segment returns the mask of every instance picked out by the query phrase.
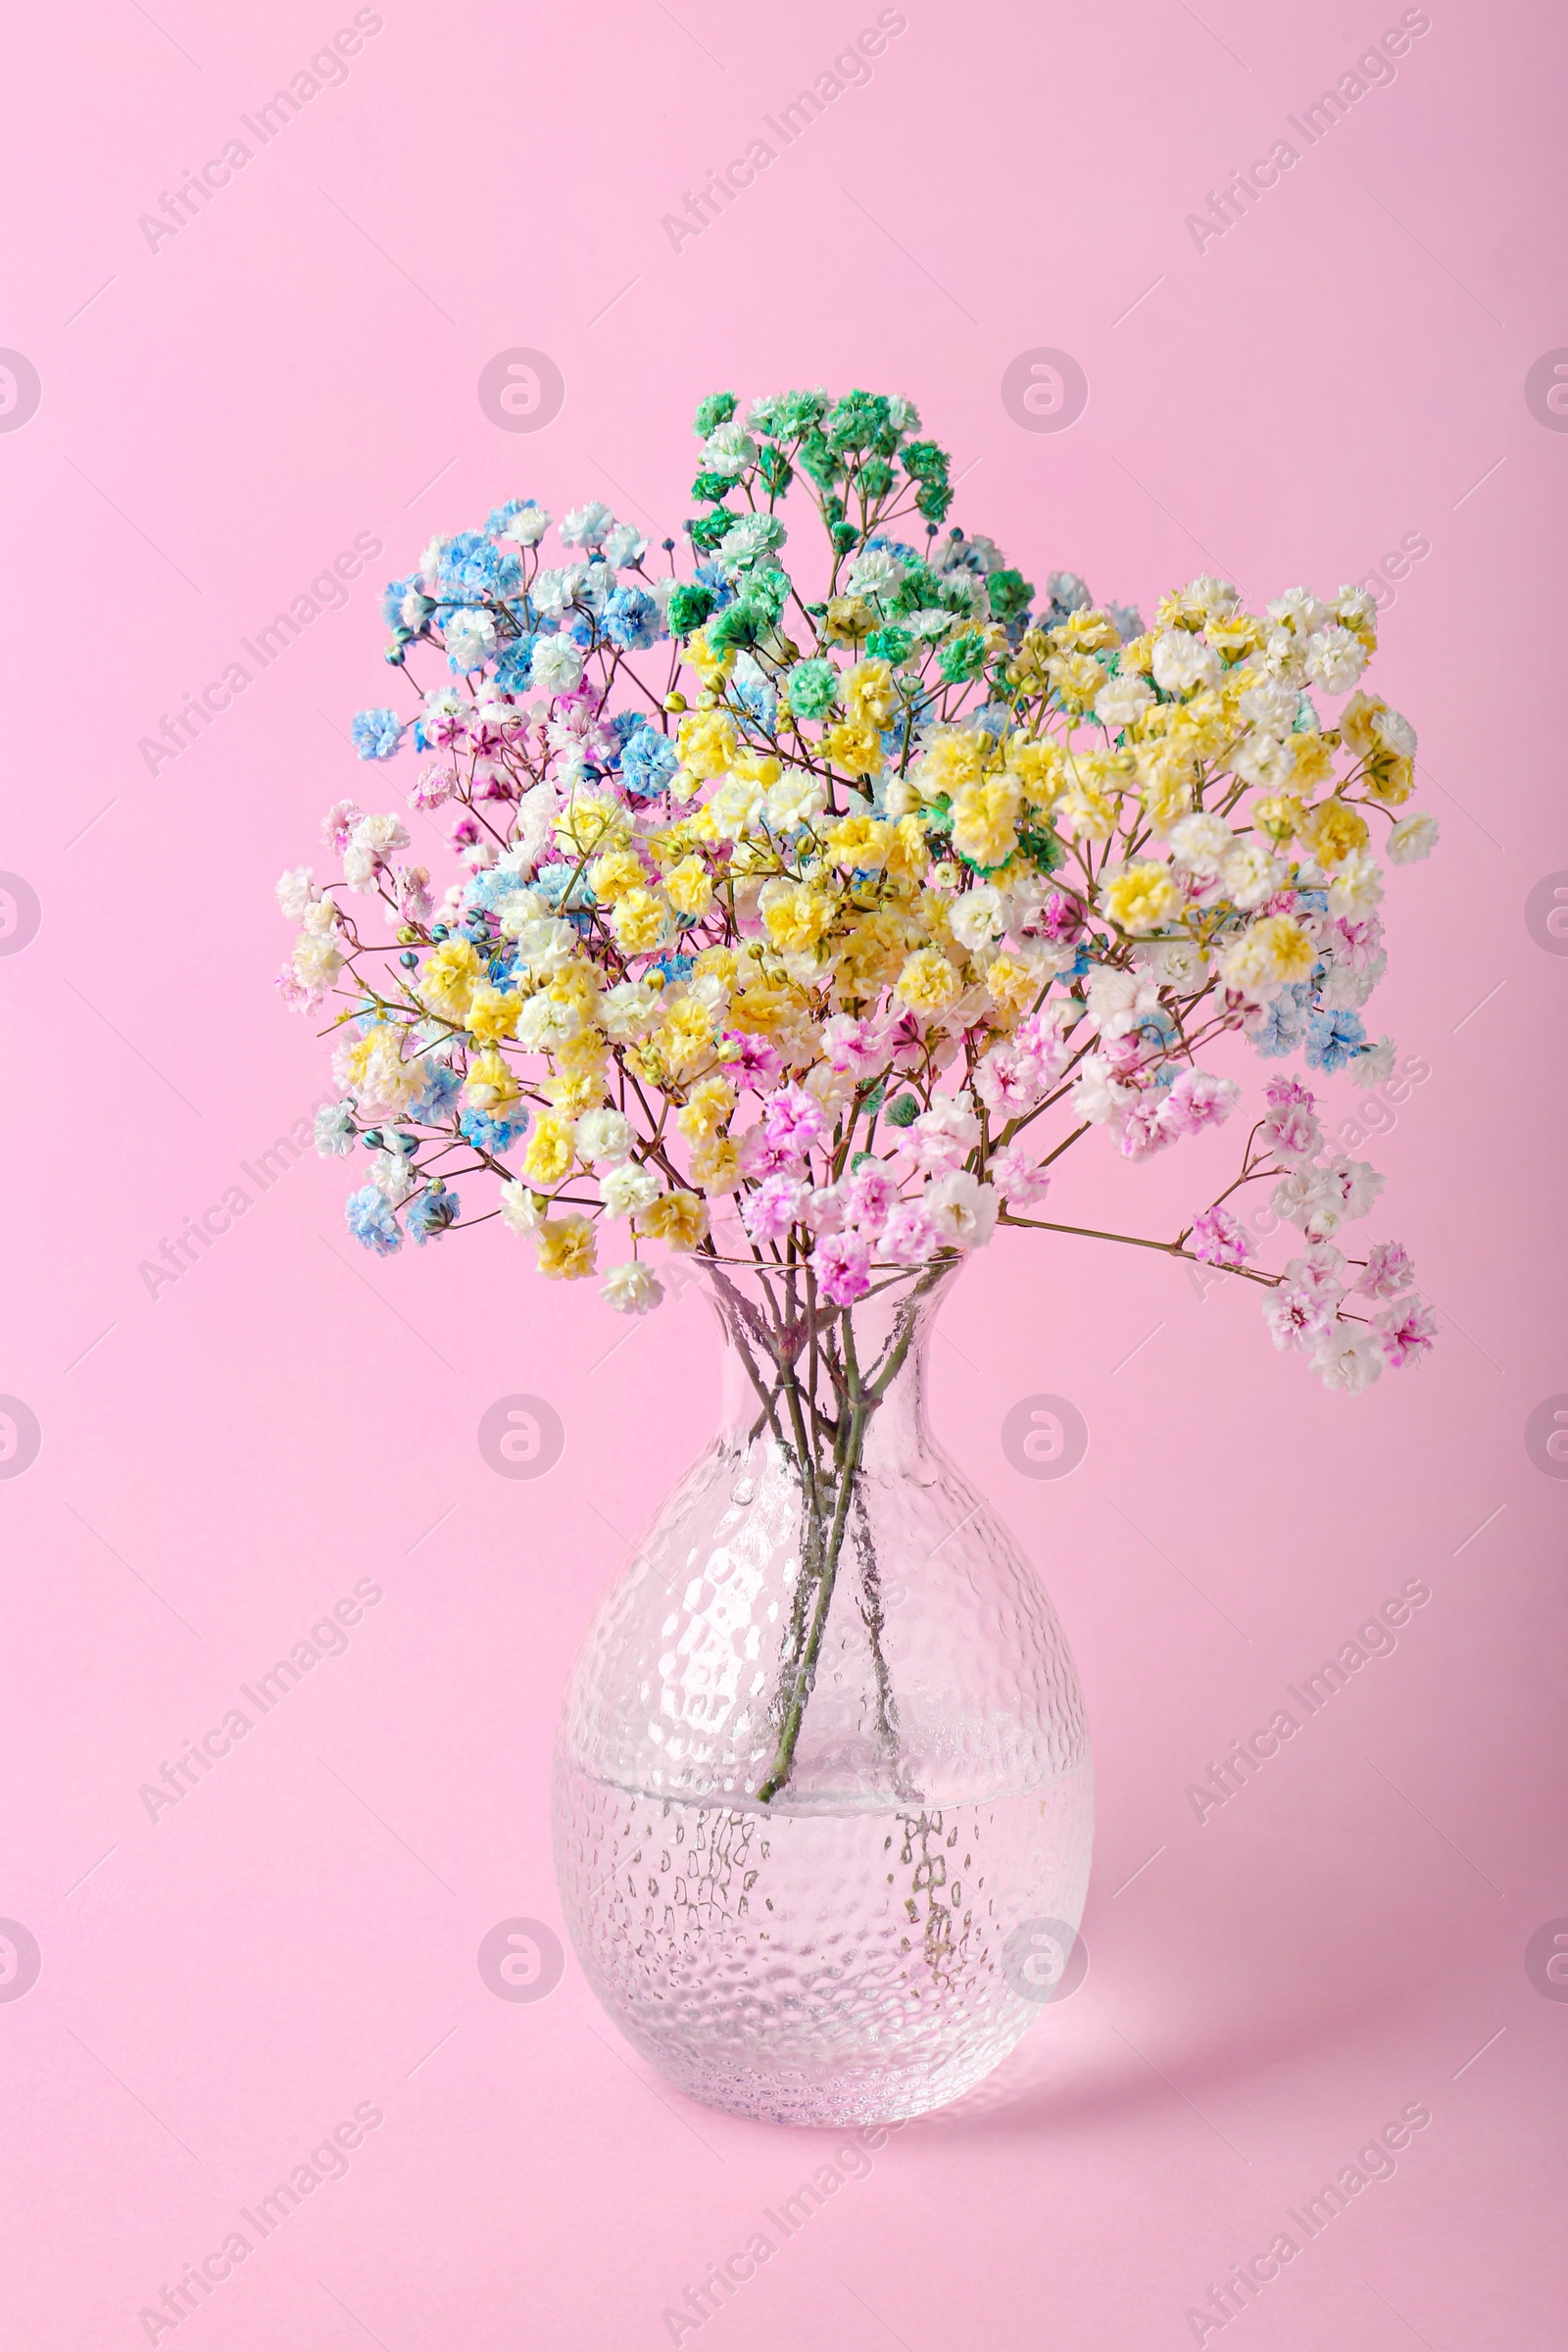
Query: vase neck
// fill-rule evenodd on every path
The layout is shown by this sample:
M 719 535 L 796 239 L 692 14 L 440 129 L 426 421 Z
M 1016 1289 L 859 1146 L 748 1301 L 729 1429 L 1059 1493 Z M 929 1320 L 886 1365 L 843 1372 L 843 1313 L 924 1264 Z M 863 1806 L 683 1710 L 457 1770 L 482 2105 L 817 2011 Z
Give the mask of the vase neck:
M 723 1337 L 720 1432 L 736 1444 L 772 1438 L 793 1453 L 832 1453 L 832 1431 L 859 1416 L 863 1459 L 924 1447 L 928 1441 L 925 1398 L 928 1351 L 936 1316 L 962 1263 L 955 1258 L 879 1287 L 846 1309 L 823 1299 L 805 1268 L 760 1268 L 694 1259 Z

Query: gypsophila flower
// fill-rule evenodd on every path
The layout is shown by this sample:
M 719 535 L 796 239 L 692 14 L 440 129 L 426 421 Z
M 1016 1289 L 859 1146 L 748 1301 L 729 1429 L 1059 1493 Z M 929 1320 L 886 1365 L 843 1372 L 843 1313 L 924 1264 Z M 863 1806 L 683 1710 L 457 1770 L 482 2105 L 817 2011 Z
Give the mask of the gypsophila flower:
M 351 721 L 351 737 L 360 758 L 367 760 L 390 760 L 398 750 L 403 730 L 395 711 L 389 709 L 360 710 Z

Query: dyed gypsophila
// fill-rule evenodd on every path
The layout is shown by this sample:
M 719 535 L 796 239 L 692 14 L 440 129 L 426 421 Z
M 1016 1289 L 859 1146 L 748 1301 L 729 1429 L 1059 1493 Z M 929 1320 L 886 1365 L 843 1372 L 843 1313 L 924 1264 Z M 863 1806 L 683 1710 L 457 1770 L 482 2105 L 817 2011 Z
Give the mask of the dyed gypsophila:
M 1375 1082 L 1393 1062 L 1361 1018 L 1382 971 L 1383 867 L 1425 858 L 1438 827 L 1403 808 L 1412 791 L 1414 730 L 1362 681 L 1377 636 L 1370 598 L 1292 590 L 1254 615 L 1228 584 L 1204 575 L 1161 602 L 1152 627 L 1054 571 L 1043 599 L 989 540 L 947 528 L 950 462 L 906 401 L 819 392 L 704 401 L 686 571 L 595 501 L 552 523 L 534 501 L 509 502 L 479 529 L 436 540 L 383 603 L 406 711 L 368 710 L 352 722 L 361 759 L 413 758 L 408 805 L 448 834 L 458 878 L 434 883 L 400 816 L 338 803 L 323 827 L 337 878 L 296 868 L 277 887 L 298 937 L 280 986 L 303 1011 L 333 1002 L 340 1106 L 324 1121 L 322 1150 L 341 1152 L 357 1131 L 372 1156 L 347 1206 L 351 1230 L 380 1253 L 496 1213 L 552 1280 L 597 1277 L 612 1308 L 642 1314 L 663 1296 L 651 1247 L 799 1271 L 826 1312 L 988 1241 L 999 1223 L 1039 1226 L 1053 1161 L 1090 1128 L 1137 1161 L 1233 1116 L 1243 1088 L 1200 1058 L 1233 1030 L 1264 1055 Z M 1230 1187 L 1161 1248 L 1261 1284 L 1274 1344 L 1304 1350 L 1328 1386 L 1357 1389 L 1429 1348 L 1434 1326 L 1396 1243 L 1343 1251 L 1384 1180 L 1325 1146 L 1311 1092 L 1276 1075 Z M 1226 1201 L 1260 1182 L 1300 1240 L 1283 1272 L 1249 1265 L 1252 1239 Z M 800 515 L 814 509 L 827 542 L 816 562 L 787 569 Z

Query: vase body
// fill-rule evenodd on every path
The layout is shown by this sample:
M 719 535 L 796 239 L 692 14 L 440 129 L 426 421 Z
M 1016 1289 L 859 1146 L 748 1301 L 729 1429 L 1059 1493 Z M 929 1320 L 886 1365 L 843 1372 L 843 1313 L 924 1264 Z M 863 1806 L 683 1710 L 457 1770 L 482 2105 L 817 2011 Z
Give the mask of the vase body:
M 899 2120 L 946 2103 L 992 2071 L 1037 2017 L 1071 1949 L 1087 1888 L 1092 1832 L 1092 1771 L 1077 1675 L 1050 1599 L 1000 1519 L 930 1438 L 924 1396 L 930 1328 L 954 1270 L 938 1268 L 836 1316 L 831 1328 L 792 1282 L 730 1268 L 699 1276 L 717 1307 L 726 1364 L 719 1435 L 656 1516 L 590 1628 L 569 1683 L 556 1747 L 554 1818 L 560 1894 L 577 1954 L 600 2000 L 634 2047 L 691 2096 L 749 2116 L 810 2126 Z

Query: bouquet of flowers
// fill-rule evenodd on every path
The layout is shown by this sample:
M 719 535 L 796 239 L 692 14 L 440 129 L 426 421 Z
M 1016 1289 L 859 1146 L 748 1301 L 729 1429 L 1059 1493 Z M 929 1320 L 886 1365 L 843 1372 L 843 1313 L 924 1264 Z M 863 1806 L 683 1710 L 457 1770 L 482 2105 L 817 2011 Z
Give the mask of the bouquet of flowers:
M 532 499 L 503 504 L 480 529 L 436 539 L 385 598 L 390 663 L 409 702 L 354 718 L 362 760 L 418 759 L 403 814 L 339 802 L 322 826 L 336 872 L 288 871 L 276 896 L 299 932 L 279 985 L 292 1007 L 330 1012 L 340 1101 L 318 1117 L 321 1152 L 371 1155 L 347 1204 L 354 1236 L 380 1254 L 496 1217 L 550 1280 L 598 1280 L 612 1308 L 641 1315 L 660 1303 L 664 1251 L 759 1277 L 744 1305 L 760 1402 L 812 1492 L 817 1552 L 803 1583 L 826 1598 L 864 1426 L 894 1367 L 857 1361 L 855 1305 L 902 1282 L 912 1297 L 1003 1224 L 1077 1232 L 1043 1215 L 1054 1161 L 1085 1139 L 1140 1161 L 1234 1115 L 1243 1086 L 1201 1059 L 1231 1030 L 1270 1063 L 1386 1078 L 1394 1046 L 1367 1038 L 1360 1012 L 1383 971 L 1382 871 L 1428 856 L 1437 823 L 1404 809 L 1412 792 L 1414 729 L 1362 682 L 1377 637 L 1369 596 L 1292 589 L 1257 614 L 1208 575 L 1164 598 L 1151 627 L 1058 570 L 1041 595 L 990 539 L 949 527 L 950 460 L 903 398 L 816 392 L 704 400 L 684 565 L 596 501 L 553 520 Z M 1397 1242 L 1343 1247 L 1380 1196 L 1382 1176 L 1326 1145 L 1311 1090 L 1283 1069 L 1268 1080 L 1231 1184 L 1171 1237 L 1104 1234 L 1257 1283 L 1275 1346 L 1301 1351 L 1329 1387 L 1357 1391 L 1430 1348 L 1436 1326 Z M 1260 1183 L 1299 1241 L 1282 1270 L 1265 1271 L 1230 1200 Z M 410 821 L 449 856 L 450 883 L 417 860 Z

